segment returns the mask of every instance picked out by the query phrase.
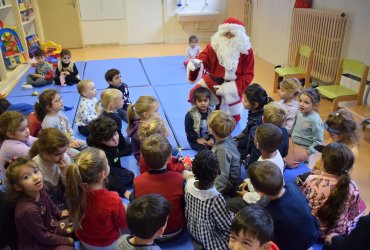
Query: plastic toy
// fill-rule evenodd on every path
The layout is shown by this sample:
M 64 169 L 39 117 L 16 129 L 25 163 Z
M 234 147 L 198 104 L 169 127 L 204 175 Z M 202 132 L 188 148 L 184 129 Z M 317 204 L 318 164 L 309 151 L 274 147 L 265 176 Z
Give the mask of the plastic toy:
M 33 93 L 32 91 L 32 96 L 38 96 L 40 94 L 36 91 L 34 91 Z
M 41 49 L 41 48 L 38 36 L 35 34 L 31 35 L 26 37 L 29 53 L 30 58 L 33 58 L 36 50 Z
M 61 51 L 62 49 L 61 45 L 51 41 L 49 41 L 45 43 L 41 43 L 41 48 L 46 54 L 46 61 L 52 64 L 55 69 L 57 67 L 58 59 L 60 56 Z
M 8 68 L 12 69 L 16 67 L 17 67 L 18 64 L 25 63 L 26 59 L 25 58 L 24 51 L 21 43 L 16 32 L 12 29 L 8 28 L 0 28 L 0 46 L 4 59 L 5 62 Z
M 192 165 L 192 160 L 189 154 L 187 154 L 182 161 L 183 164 L 188 164 L 190 168 Z

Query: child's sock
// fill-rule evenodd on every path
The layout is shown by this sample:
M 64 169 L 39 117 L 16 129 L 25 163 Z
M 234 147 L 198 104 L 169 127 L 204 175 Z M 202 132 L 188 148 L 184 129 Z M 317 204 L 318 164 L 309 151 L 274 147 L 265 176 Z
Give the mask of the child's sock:
M 61 86 L 65 86 L 65 77 L 66 76 L 62 75 L 60 77 Z

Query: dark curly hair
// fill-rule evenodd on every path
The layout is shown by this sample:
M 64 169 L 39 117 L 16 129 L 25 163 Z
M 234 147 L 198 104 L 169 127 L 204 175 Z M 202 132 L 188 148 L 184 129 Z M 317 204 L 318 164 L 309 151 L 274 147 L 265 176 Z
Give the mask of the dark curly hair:
M 220 170 L 218 158 L 217 157 L 212 151 L 208 150 L 201 150 L 195 157 L 192 163 L 192 170 L 196 179 L 201 182 L 205 183 L 209 183 L 214 181 L 216 177 L 220 174 Z
M 252 83 L 254 84 L 250 84 L 244 91 L 244 94 L 247 99 L 251 105 L 251 109 L 254 110 L 259 110 L 263 109 L 264 106 L 273 100 L 272 98 L 268 96 L 265 90 L 262 86 L 257 83 Z
M 108 117 L 104 116 L 101 116 L 91 121 L 89 129 L 89 135 L 88 137 L 91 142 L 100 143 L 101 143 L 110 139 L 113 137 L 114 133 L 118 131 L 118 127 L 115 121 L 112 119 Z

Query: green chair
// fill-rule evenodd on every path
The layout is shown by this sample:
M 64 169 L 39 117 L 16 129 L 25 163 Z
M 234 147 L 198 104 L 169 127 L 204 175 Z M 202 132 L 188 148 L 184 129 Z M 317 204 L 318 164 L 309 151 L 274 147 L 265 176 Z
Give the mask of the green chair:
M 309 46 L 305 45 L 301 45 L 298 50 L 296 55 L 295 62 L 294 66 L 290 66 L 278 68 L 275 69 L 275 73 L 274 86 L 273 92 L 276 93 L 278 88 L 279 81 L 279 77 L 283 77 L 284 79 L 289 78 L 296 78 L 300 79 L 304 78 L 305 80 L 305 88 L 309 87 L 312 67 L 313 63 L 313 59 L 314 51 Z M 306 61 L 305 67 L 304 67 L 302 58 L 303 59 L 307 60 Z
M 357 100 L 357 105 L 362 105 L 364 92 L 368 74 L 369 70 L 369 66 L 357 60 L 349 59 L 342 59 L 341 63 L 336 76 L 334 85 L 316 87 L 321 95 L 333 100 L 332 111 L 337 111 L 339 102 L 346 101 L 350 101 Z M 346 73 L 355 78 L 359 79 L 360 86 L 358 91 L 340 85 L 341 78 L 342 74 L 346 74 Z

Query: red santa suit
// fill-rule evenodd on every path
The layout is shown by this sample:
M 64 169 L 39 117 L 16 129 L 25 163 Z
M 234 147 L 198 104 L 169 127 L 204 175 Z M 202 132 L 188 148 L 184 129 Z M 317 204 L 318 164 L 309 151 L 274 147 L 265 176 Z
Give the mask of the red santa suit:
M 246 40 L 247 46 L 243 46 L 246 51 L 239 53 L 239 59 L 236 68 L 232 67 L 227 70 L 221 65 L 218 54 L 213 47 L 211 42 L 196 58 L 202 62 L 199 68 L 195 70 L 194 63 L 189 63 L 188 70 L 188 77 L 189 81 L 194 82 L 198 81 L 197 85 L 190 90 L 189 101 L 192 101 L 192 94 L 196 88 L 203 87 L 209 88 L 213 94 L 211 98 L 211 105 L 219 105 L 220 109 L 231 114 L 235 118 L 236 122 L 240 120 L 240 115 L 243 109 L 242 100 L 244 89 L 252 82 L 254 75 L 254 57 L 252 49 L 249 42 L 249 39 L 245 33 L 244 24 L 236 18 L 230 18 L 220 25 L 218 32 L 224 33 L 228 31 L 232 33 L 236 30 L 241 31 L 242 36 L 245 35 L 248 39 Z M 202 80 L 198 80 L 201 76 Z

